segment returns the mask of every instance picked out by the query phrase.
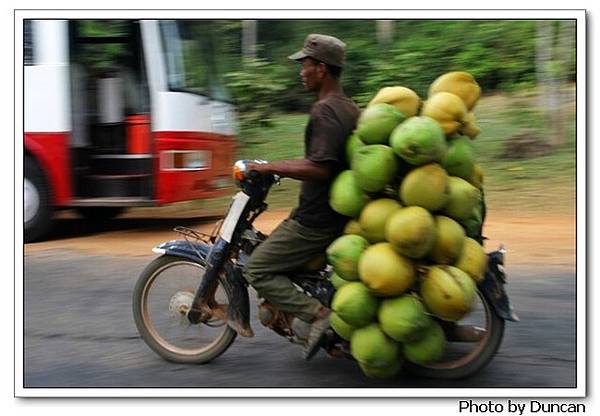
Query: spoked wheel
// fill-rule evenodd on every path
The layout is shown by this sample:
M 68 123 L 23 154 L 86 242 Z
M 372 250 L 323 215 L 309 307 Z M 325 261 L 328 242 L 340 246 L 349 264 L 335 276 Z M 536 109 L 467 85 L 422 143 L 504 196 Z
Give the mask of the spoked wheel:
M 505 321 L 498 316 L 482 293 L 478 290 L 472 310 L 469 314 L 456 324 L 440 322 L 445 332 L 448 343 L 444 357 L 438 361 L 425 366 L 420 366 L 413 364 L 408 364 L 410 371 L 419 376 L 441 379 L 459 379 L 473 375 L 489 363 L 497 351 L 501 343 L 503 335 Z
M 221 355 L 233 343 L 237 333 L 225 324 L 224 319 L 230 300 L 226 291 L 220 282 L 209 304 L 214 312 L 211 318 L 193 326 L 186 317 L 192 304 L 195 292 L 204 276 L 205 267 L 195 262 L 174 256 L 164 255 L 151 262 L 142 273 L 135 287 L 133 295 L 133 311 L 135 323 L 142 338 L 154 351 L 167 360 L 180 363 L 206 363 Z

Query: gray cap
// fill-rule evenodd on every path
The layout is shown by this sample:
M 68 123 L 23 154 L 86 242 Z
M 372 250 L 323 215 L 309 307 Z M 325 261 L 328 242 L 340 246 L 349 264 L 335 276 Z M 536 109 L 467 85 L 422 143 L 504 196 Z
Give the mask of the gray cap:
M 334 37 L 320 34 L 311 34 L 306 37 L 303 48 L 287 58 L 294 60 L 301 60 L 307 57 L 309 57 L 327 64 L 339 67 L 343 67 L 345 60 L 345 48 L 346 44 Z

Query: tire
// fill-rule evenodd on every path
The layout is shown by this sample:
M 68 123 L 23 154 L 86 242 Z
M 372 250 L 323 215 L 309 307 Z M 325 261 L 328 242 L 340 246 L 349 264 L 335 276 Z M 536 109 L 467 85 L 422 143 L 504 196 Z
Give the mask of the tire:
M 52 207 L 50 203 L 50 192 L 47 180 L 43 172 L 36 161 L 29 156 L 25 156 L 24 161 L 24 207 L 23 211 L 24 217 L 24 241 L 28 243 L 41 240 L 47 235 L 51 228 L 52 218 Z
M 497 315 L 493 307 L 481 292 L 478 289 L 477 293 L 485 310 L 486 320 L 486 333 L 483 338 L 477 345 L 471 353 L 460 359 L 453 362 L 441 362 L 432 364 L 428 366 L 422 366 L 410 363 L 407 363 L 407 367 L 410 372 L 416 375 L 423 377 L 439 379 L 459 379 L 468 377 L 478 372 L 486 366 L 492 359 L 496 353 L 502 341 L 505 325 L 505 321 Z
M 183 297 L 188 301 L 193 295 L 201 281 L 205 271 L 205 266 L 187 259 L 168 255 L 163 255 L 150 263 L 141 274 L 135 286 L 133 293 L 133 315 L 136 326 L 141 337 L 151 349 L 163 358 L 171 362 L 191 364 L 200 364 L 210 362 L 225 352 L 236 338 L 237 333 L 223 322 L 219 327 L 205 322 L 192 326 L 178 306 L 177 316 L 169 318 L 165 330 L 159 330 L 158 323 L 152 317 L 153 287 L 160 284 L 159 278 L 170 284 L 178 281 L 176 287 L 167 289 L 164 296 L 159 296 L 158 318 L 164 320 L 167 312 L 172 316 L 175 305 L 182 305 L 186 303 L 178 300 Z M 181 346 L 166 338 L 166 334 L 183 332 L 183 340 L 189 345 Z M 220 281 L 217 291 L 230 304 L 231 299 Z M 178 270 L 170 277 L 169 273 L 176 269 Z M 179 279 L 183 282 L 187 278 L 187 284 L 179 283 Z M 197 346 L 203 342 L 208 345 Z
M 123 207 L 78 207 L 76 209 L 78 213 L 87 219 L 96 222 L 104 222 L 112 219 L 124 212 L 125 208 Z

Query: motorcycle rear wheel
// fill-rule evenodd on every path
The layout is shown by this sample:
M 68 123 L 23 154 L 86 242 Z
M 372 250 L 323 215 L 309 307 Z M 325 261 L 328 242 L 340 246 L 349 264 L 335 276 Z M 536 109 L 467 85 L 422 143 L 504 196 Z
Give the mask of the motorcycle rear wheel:
M 480 305 L 479 312 L 483 316 L 485 332 L 479 341 L 474 344 L 472 350 L 461 356 L 450 359 L 447 357 L 437 362 L 424 366 L 406 362 L 407 368 L 411 373 L 419 376 L 438 379 L 459 379 L 471 376 L 483 369 L 492 359 L 496 353 L 502 341 L 504 331 L 505 321 L 497 315 L 493 307 L 482 292 L 478 290 L 477 293 Z M 464 324 L 464 321 L 459 321 L 459 325 Z M 449 347 L 453 344 L 449 342 Z
M 198 364 L 210 362 L 225 352 L 236 338 L 237 333 L 221 320 L 213 320 L 192 326 L 187 319 L 186 313 L 190 306 L 195 292 L 205 274 L 205 265 L 182 258 L 168 255 L 163 255 L 150 263 L 140 275 L 133 292 L 133 316 L 139 334 L 149 347 L 164 359 L 177 363 Z M 215 294 L 215 302 L 225 311 L 230 302 L 228 293 L 220 281 Z

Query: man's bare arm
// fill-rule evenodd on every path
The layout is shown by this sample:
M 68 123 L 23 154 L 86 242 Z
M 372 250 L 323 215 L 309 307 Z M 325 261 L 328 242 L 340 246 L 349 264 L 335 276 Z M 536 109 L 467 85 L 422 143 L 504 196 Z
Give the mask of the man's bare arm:
M 287 177 L 298 180 L 319 181 L 325 180 L 329 178 L 331 173 L 329 167 L 324 163 L 319 163 L 313 162 L 307 159 L 294 159 L 290 160 L 286 160 L 273 162 L 265 164 L 250 164 L 249 167 L 251 170 L 255 170 L 261 174 L 276 174 L 282 177 Z

